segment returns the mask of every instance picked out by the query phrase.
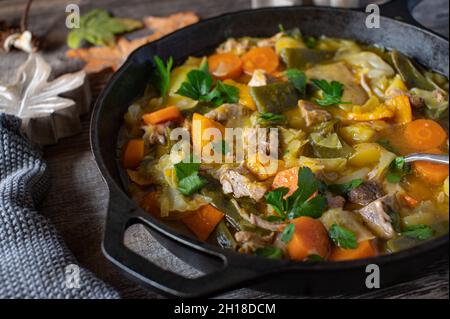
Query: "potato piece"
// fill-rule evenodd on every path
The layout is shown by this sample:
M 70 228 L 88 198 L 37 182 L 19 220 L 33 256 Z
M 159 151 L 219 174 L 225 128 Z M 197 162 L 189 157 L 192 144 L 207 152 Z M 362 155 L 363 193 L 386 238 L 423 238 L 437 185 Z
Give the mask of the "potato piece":
M 349 161 L 348 161 L 350 165 L 358 167 L 371 167 L 378 163 L 380 159 L 381 152 L 380 151 L 380 147 L 378 144 L 370 143 L 364 143 L 355 145 L 355 153 L 350 157 Z
M 348 143 L 353 145 L 360 143 L 367 143 L 372 142 L 374 136 L 375 136 L 376 132 L 370 125 L 363 123 L 359 123 L 353 125 L 347 126 L 340 129 L 339 132 L 343 139 Z

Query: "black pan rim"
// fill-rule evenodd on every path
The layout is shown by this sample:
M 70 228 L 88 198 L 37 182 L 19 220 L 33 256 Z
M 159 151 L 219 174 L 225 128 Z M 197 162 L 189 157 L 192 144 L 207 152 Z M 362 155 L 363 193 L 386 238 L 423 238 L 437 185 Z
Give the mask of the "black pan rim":
M 218 256 L 223 256 L 225 263 L 228 256 L 250 258 L 256 261 L 263 261 L 272 265 L 271 269 L 278 267 L 287 270 L 344 270 L 374 264 L 380 265 L 394 263 L 418 256 L 426 252 L 442 248 L 449 243 L 449 234 L 423 243 L 415 247 L 391 254 L 383 255 L 371 258 L 350 261 L 334 262 L 330 261 L 324 262 L 299 262 L 287 260 L 274 260 L 261 257 L 241 254 L 230 250 L 226 250 L 212 244 L 201 242 L 195 239 L 177 233 L 170 227 L 138 208 L 139 218 L 143 219 L 158 231 L 184 244 Z M 305 11 L 310 10 L 328 12 L 338 12 L 365 15 L 363 12 L 352 10 L 327 7 L 300 6 L 284 7 L 251 9 L 227 13 L 206 19 L 170 34 L 136 49 L 113 75 L 97 99 L 93 108 L 90 125 L 90 142 L 93 155 L 103 179 L 108 186 L 109 192 L 119 196 L 116 200 L 123 200 L 133 203 L 132 199 L 122 190 L 113 179 L 106 168 L 101 155 L 97 131 L 97 124 L 99 117 L 99 111 L 114 82 L 119 78 L 134 61 L 134 56 L 145 47 L 154 46 L 178 33 L 189 31 L 189 29 L 201 27 L 209 22 L 224 19 L 235 16 L 248 14 L 253 12 L 290 11 L 300 10 Z M 380 17 L 427 34 L 440 40 L 448 43 L 448 39 L 429 30 L 394 19 L 386 17 Z

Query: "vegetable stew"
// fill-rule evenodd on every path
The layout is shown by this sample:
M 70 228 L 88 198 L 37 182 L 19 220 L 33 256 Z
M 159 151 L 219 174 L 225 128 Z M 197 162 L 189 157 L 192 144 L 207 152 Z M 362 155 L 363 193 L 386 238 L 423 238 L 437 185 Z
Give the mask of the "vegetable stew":
M 127 141 L 121 147 L 121 161 L 128 174 L 130 195 L 148 212 L 158 218 L 177 222 L 199 240 L 212 242 L 224 248 L 269 258 L 320 261 L 338 261 L 372 257 L 411 248 L 423 242 L 448 233 L 449 205 L 449 166 L 425 162 L 405 163 L 405 156 L 414 153 L 448 154 L 448 79 L 422 67 L 400 52 L 343 39 L 305 36 L 298 29 L 282 30 L 271 38 L 249 38 L 229 39 L 208 56 L 188 58 L 182 65 L 175 66 L 172 59 L 154 58 L 155 70 L 144 96 L 131 105 L 124 117 Z M 258 152 L 248 152 L 255 143 Z

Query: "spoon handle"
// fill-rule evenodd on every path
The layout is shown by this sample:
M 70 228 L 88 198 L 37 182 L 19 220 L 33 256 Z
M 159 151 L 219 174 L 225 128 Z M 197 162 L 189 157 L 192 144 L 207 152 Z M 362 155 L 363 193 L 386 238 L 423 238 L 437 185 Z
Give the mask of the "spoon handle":
M 405 157 L 405 163 L 409 163 L 417 161 L 425 161 L 433 163 L 449 165 L 449 155 L 426 154 L 412 154 Z

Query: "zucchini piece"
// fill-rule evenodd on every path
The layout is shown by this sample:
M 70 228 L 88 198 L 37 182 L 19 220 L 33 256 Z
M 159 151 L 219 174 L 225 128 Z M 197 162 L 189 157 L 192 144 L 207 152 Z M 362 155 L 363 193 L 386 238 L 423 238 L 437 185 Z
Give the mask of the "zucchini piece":
M 269 84 L 265 86 L 253 87 L 250 88 L 250 93 L 257 107 L 258 112 L 263 113 L 272 113 L 279 114 L 296 107 L 299 97 L 296 89 L 291 83 L 287 82 L 281 83 L 275 83 Z
M 304 70 L 312 66 L 312 65 L 321 63 L 328 60 L 332 59 L 335 53 L 332 51 L 321 50 L 305 48 L 287 48 L 282 50 L 281 55 L 282 59 L 289 69 L 294 68 Z
M 222 220 L 217 226 L 215 230 L 214 231 L 214 236 L 216 239 L 217 243 L 221 248 L 226 249 L 230 249 L 235 250 L 237 246 L 237 243 L 234 238 L 227 225 L 226 226 L 226 221 Z

